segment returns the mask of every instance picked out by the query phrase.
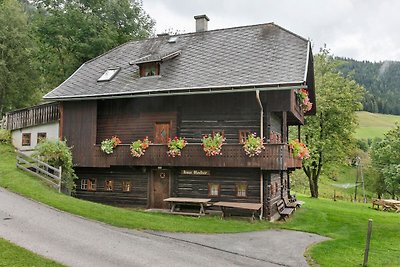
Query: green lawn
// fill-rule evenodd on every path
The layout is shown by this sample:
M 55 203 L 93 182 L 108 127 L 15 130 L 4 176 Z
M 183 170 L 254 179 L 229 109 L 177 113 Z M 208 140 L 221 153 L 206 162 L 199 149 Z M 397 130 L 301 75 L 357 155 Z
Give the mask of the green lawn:
M 52 266 L 58 267 L 65 266 L 44 258 L 34 253 L 22 248 L 15 245 L 5 240 L 0 238 L 0 266 L 9 267 L 13 266 L 16 267 L 27 267 L 31 266 L 50 267 L 54 267 Z
M 367 224 L 369 217 L 374 220 L 369 266 L 400 266 L 400 214 L 372 210 L 369 205 L 348 203 L 340 201 L 336 202 L 326 199 L 315 199 L 300 197 L 307 203 L 286 223 L 250 222 L 246 220 L 221 220 L 217 218 L 192 218 L 162 214 L 148 213 L 138 210 L 127 210 L 89 202 L 62 195 L 49 188 L 35 178 L 20 171 L 16 170 L 13 150 L 10 146 L 0 145 L 0 185 L 13 191 L 62 210 L 88 218 L 104 222 L 116 226 L 137 229 L 149 229 L 167 231 L 210 233 L 254 231 L 272 228 L 283 228 L 306 231 L 328 236 L 333 239 L 314 246 L 307 252 L 320 266 L 360 266 L 363 259 L 363 253 Z
M 357 113 L 359 123 L 359 127 L 356 131 L 356 138 L 361 139 L 365 139 L 378 137 L 382 138 L 386 132 L 393 128 L 396 122 L 400 122 L 400 116 L 384 114 L 379 114 L 362 111 Z

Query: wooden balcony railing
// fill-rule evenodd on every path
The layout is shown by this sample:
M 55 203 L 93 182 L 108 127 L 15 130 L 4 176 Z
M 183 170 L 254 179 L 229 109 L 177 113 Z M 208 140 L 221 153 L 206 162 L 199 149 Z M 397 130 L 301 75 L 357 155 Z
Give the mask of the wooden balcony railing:
M 99 145 L 95 146 L 93 152 L 93 161 L 90 167 L 100 167 L 119 166 L 123 165 L 128 166 L 135 166 L 192 167 L 233 167 L 260 168 L 266 170 L 284 170 L 301 167 L 301 160 L 294 159 L 289 152 L 286 144 L 265 144 L 265 150 L 258 156 L 249 158 L 245 153 L 241 144 L 225 144 L 222 148 L 222 155 L 207 157 L 204 152 L 200 144 L 188 144 L 182 151 L 182 156 L 173 158 L 167 155 L 167 145 L 150 145 L 143 156 L 139 158 L 135 158 L 130 155 L 130 150 L 129 145 L 123 144 L 114 149 L 114 154 L 108 155 L 101 151 Z M 78 166 L 83 166 L 76 162 Z

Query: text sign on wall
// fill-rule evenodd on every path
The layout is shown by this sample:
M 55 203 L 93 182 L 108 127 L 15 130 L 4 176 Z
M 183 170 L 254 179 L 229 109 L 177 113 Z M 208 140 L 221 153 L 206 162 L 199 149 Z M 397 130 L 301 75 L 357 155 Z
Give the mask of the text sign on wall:
M 209 176 L 210 174 L 210 170 L 181 170 L 181 175 L 200 175 Z

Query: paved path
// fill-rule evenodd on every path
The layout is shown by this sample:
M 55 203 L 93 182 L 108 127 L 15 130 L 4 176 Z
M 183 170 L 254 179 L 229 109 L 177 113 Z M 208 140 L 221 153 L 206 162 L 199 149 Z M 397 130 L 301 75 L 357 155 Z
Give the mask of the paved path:
M 24 198 L 0 187 L 0 236 L 12 242 L 44 256 L 70 266 L 175 266 L 307 266 L 303 253 L 308 245 L 327 239 L 320 236 L 303 232 L 272 230 L 259 232 L 233 234 L 194 234 L 166 233 L 150 231 L 138 231 L 118 228 L 85 219 L 56 210 L 52 208 Z

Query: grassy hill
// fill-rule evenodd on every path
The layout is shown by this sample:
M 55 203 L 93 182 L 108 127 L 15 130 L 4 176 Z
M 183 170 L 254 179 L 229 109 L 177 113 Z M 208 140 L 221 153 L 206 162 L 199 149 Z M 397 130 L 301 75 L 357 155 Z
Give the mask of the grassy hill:
M 365 139 L 378 137 L 382 138 L 387 131 L 394 127 L 396 122 L 400 122 L 400 115 L 392 115 L 372 113 L 364 111 L 361 111 L 357 113 L 359 121 L 359 127 L 356 131 L 356 138 L 361 139 Z

